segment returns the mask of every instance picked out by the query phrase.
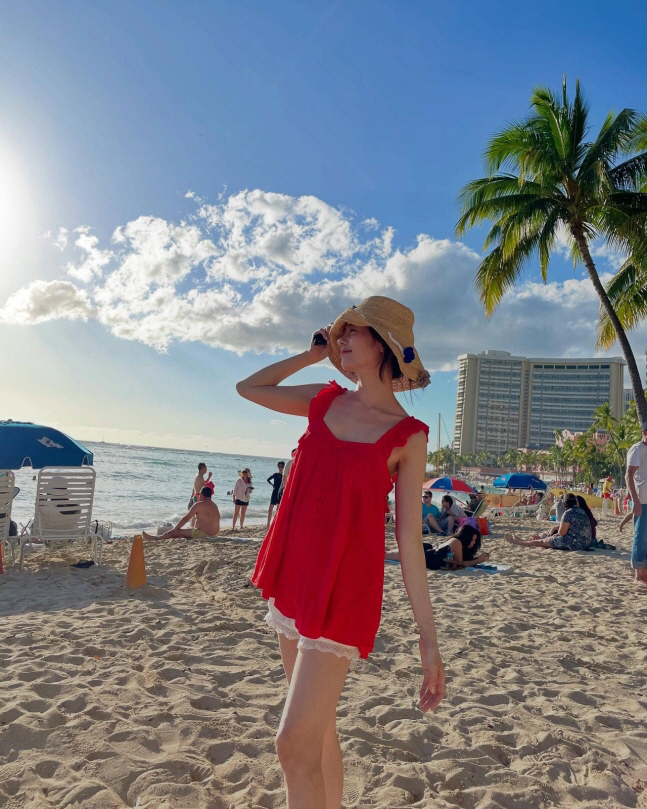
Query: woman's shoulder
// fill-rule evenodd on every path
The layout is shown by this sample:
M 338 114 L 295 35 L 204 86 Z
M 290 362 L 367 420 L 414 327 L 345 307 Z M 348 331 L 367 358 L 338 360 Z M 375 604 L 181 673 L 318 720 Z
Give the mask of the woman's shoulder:
M 346 392 L 348 390 L 341 386 L 335 381 L 331 379 L 328 384 L 319 386 L 319 390 L 314 394 L 310 401 L 309 410 L 309 419 L 318 418 L 323 418 L 332 400 L 337 396 Z

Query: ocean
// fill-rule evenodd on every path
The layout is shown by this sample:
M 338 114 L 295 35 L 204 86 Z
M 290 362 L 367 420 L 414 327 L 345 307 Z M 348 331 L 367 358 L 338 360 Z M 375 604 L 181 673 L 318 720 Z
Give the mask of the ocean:
M 240 469 L 249 467 L 252 473 L 254 487 L 244 524 L 265 524 L 272 488 L 265 480 L 277 470 L 277 462 L 283 459 L 102 443 L 83 442 L 93 452 L 96 483 L 93 519 L 112 522 L 114 535 L 130 533 L 176 522 L 186 513 L 198 463 L 203 460 L 213 474 L 212 479 L 216 487 L 214 498 L 221 512 L 223 528 L 230 527 L 233 514 L 233 502 L 227 492 L 232 490 Z M 22 489 L 13 502 L 12 518 L 20 524 L 25 524 L 34 514 L 36 469 L 26 468 L 15 472 L 17 485 Z

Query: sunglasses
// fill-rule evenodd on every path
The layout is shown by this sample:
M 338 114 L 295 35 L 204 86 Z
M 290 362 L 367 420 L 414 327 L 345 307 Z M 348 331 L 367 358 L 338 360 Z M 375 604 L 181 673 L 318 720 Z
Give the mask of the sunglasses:
M 429 495 L 423 495 L 423 499 L 431 499 L 431 496 Z

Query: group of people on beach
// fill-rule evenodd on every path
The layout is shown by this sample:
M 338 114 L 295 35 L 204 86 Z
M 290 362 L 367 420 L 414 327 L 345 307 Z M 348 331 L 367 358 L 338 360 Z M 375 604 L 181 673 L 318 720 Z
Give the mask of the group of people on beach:
M 370 655 L 380 622 L 384 573 L 385 505 L 395 482 L 397 552 L 385 556 L 399 562 L 418 637 L 422 676 L 419 705 L 423 712 L 435 709 L 445 696 L 445 675 L 437 639 L 426 570 L 484 564 L 490 556 L 481 549 L 481 533 L 467 513 L 478 514 L 484 492 L 471 499 L 467 510 L 446 493 L 437 509 L 429 492 L 422 497 L 423 532 L 442 537 L 437 548 L 421 538 L 420 498 L 426 463 L 428 426 L 407 414 L 394 393 L 427 387 L 430 379 L 414 346 L 412 310 L 387 297 L 374 296 L 344 311 L 330 327 L 318 329 L 306 350 L 261 369 L 236 385 L 239 395 L 271 410 L 308 418 L 307 427 L 291 460 L 267 480 L 273 486 L 267 533 L 259 549 L 252 581 L 267 602 L 266 623 L 276 631 L 289 691 L 275 741 L 290 809 L 339 809 L 343 795 L 343 762 L 336 730 L 336 709 L 352 660 Z M 575 550 L 587 548 L 595 539 L 596 522 L 584 498 L 568 495 L 561 520 L 547 534 L 523 541 L 511 533 L 507 541 L 520 546 Z M 634 550 L 631 557 L 637 580 L 647 583 L 647 516 L 643 521 L 641 501 L 647 505 L 647 424 L 643 424 L 643 441 L 629 452 L 627 482 L 634 504 Z M 195 537 L 218 532 L 220 516 L 211 498 L 210 476 L 203 477 L 194 488 L 195 501 L 176 529 Z M 327 359 L 355 385 L 349 390 L 334 383 L 280 384 L 300 370 Z M 242 528 L 252 486 L 250 469 L 244 469 L 231 495 Z M 194 517 L 196 528 L 182 528 Z M 290 486 L 284 486 L 290 465 Z
M 190 498 L 187 513 L 168 531 L 156 536 L 143 532 L 145 539 L 160 539 L 183 538 L 191 539 L 213 537 L 219 535 L 221 515 L 218 507 L 212 498 L 215 491 L 215 485 L 212 480 L 212 473 L 204 462 L 200 462 Z M 232 490 L 226 493 L 231 496 L 234 507 L 232 530 L 236 530 L 236 522 L 243 529 L 247 510 L 253 490 L 251 470 L 246 467 L 238 472 L 238 477 Z M 292 460 L 287 462 L 281 461 L 277 462 L 277 471 L 266 480 L 272 487 L 267 519 L 268 529 L 275 509 L 280 503 Z

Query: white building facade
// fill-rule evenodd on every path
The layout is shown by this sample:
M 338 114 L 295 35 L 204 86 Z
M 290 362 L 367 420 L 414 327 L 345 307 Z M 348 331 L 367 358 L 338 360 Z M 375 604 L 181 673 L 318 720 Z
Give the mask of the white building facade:
M 593 412 L 600 405 L 609 402 L 613 415 L 619 418 L 623 411 L 623 390 L 624 360 L 620 358 L 567 359 L 562 358 L 530 359 L 505 352 L 488 350 L 479 354 L 460 355 L 454 442 L 454 448 L 459 454 L 485 452 L 496 455 L 509 449 L 524 447 L 546 449 L 555 443 L 555 430 L 567 429 L 573 432 L 587 431 L 593 421 Z

